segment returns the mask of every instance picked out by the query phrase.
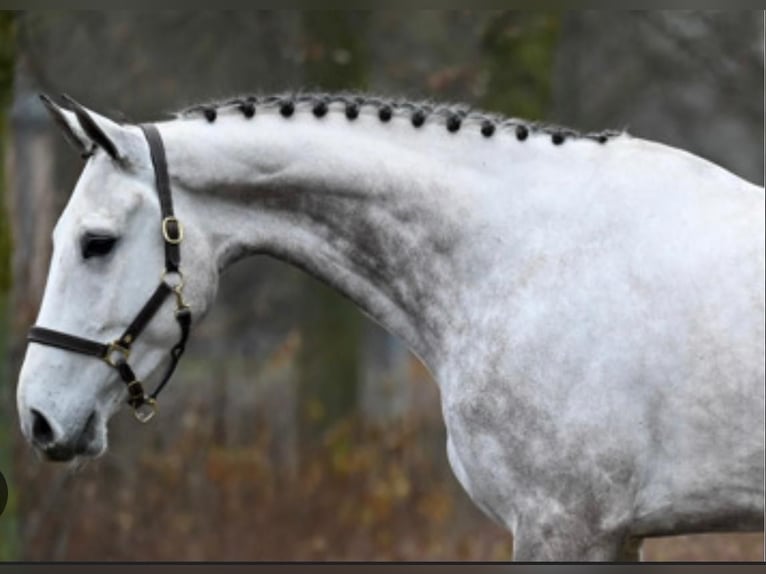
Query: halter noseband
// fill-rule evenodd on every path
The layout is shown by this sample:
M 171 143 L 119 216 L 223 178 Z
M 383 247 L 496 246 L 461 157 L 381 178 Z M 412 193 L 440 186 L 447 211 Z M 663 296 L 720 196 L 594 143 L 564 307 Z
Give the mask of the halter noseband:
M 121 336 L 111 343 L 104 343 L 37 326 L 31 328 L 27 337 L 29 341 L 100 358 L 117 371 L 128 390 L 128 403 L 134 410 L 134 414 L 139 421 L 146 422 L 152 418 L 156 411 L 156 398 L 171 377 L 185 348 L 191 325 L 191 312 L 183 297 L 184 280 L 180 268 L 180 245 L 183 239 L 183 227 L 174 214 L 165 153 L 161 135 L 154 125 L 142 123 L 141 127 L 149 146 L 162 216 L 161 227 L 165 256 L 165 268 L 161 275 L 161 282 Z M 170 362 L 163 376 L 154 391 L 148 396 L 128 363 L 132 345 L 171 294 L 175 295 L 176 304 L 175 317 L 181 331 L 180 338 L 170 351 Z

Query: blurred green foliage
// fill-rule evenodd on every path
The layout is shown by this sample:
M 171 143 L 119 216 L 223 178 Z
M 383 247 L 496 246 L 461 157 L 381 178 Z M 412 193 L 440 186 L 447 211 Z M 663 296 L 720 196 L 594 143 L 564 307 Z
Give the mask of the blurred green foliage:
M 7 112 L 12 95 L 12 88 L 14 64 L 15 32 L 14 22 L 15 13 L 6 11 L 0 11 L 0 151 L 4 150 L 7 122 Z M 4 197 L 4 179 L 0 179 L 0 189 L 3 191 L 2 195 L 3 201 L 0 201 L 0 294 L 4 294 L 9 291 L 11 284 L 10 257 L 11 249 L 11 237 Z M 4 162 L 0 162 L 0 178 L 4 176 Z
M 323 11 L 304 11 L 301 16 L 302 29 L 305 43 L 305 60 L 306 82 L 309 88 L 317 88 L 328 91 L 347 90 L 363 90 L 367 88 L 368 68 L 368 47 L 365 38 L 371 16 L 370 12 L 336 11 Z
M 552 68 L 560 27 L 560 17 L 559 13 L 505 11 L 489 21 L 481 39 L 481 49 L 483 56 L 483 65 L 488 76 L 488 83 L 482 104 L 488 109 L 517 117 L 540 121 L 546 117 L 551 99 Z
M 11 283 L 10 261 L 11 257 L 11 240 L 10 227 L 5 202 L 5 175 L 4 168 L 5 146 L 7 137 L 8 113 L 12 95 L 15 43 L 15 13 L 6 11 L 0 11 L 0 470 L 4 474 L 9 485 L 9 496 L 7 506 L 0 519 L 0 561 L 17 559 L 19 554 L 16 509 L 16 493 L 11 475 L 12 459 L 12 437 L 11 430 L 15 424 L 11 411 L 14 401 L 10 399 L 14 386 L 10 384 L 9 369 L 9 361 L 5 359 L 8 352 L 9 294 Z

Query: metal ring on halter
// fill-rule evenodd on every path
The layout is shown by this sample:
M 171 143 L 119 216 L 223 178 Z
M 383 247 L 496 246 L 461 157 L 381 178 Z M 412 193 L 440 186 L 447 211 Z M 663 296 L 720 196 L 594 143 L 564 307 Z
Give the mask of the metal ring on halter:
M 150 397 L 145 397 L 143 402 L 139 405 L 133 408 L 134 417 L 141 423 L 147 423 L 154 417 L 157 411 L 158 407 L 156 400 Z
M 115 368 L 120 360 L 127 361 L 130 355 L 130 349 L 120 345 L 118 341 L 113 342 L 108 344 L 107 350 L 102 358 L 106 363 Z M 116 357 L 115 355 L 120 355 Z
M 179 270 L 173 271 L 164 270 L 161 275 L 161 281 L 167 284 L 172 290 L 176 291 L 176 292 L 184 288 L 184 277 L 183 273 Z M 177 279 L 175 281 L 168 281 L 168 277 Z

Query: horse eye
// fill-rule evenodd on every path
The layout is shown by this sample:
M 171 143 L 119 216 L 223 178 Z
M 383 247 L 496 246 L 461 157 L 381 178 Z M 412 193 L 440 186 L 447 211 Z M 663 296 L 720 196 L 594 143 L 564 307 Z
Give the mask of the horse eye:
M 111 251 L 117 240 L 114 236 L 87 233 L 82 237 L 81 244 L 81 249 L 83 258 L 97 257 L 106 255 Z

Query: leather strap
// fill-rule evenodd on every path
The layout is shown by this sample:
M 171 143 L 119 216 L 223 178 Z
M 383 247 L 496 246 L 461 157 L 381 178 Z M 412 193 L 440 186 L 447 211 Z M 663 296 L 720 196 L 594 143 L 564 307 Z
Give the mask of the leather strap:
M 181 337 L 174 347 L 170 350 L 170 362 L 165 372 L 157 386 L 150 396 L 150 398 L 155 399 L 169 381 L 173 374 L 183 353 L 184 353 L 190 330 L 192 316 L 189 307 L 181 307 L 176 312 L 176 318 L 181 330 Z
M 165 264 L 167 272 L 178 272 L 180 264 L 180 243 L 183 233 L 180 222 L 175 218 L 173 209 L 172 196 L 170 188 L 166 156 L 161 136 L 157 128 L 152 124 L 140 124 L 149 146 L 155 177 L 157 191 L 161 210 L 162 226 L 165 248 Z
M 101 358 L 105 356 L 108 350 L 108 345 L 65 333 L 41 327 L 35 326 L 30 329 L 27 337 L 28 341 L 35 342 L 62 349 L 76 352 Z
M 133 342 L 137 339 L 168 297 L 173 291 L 171 287 L 162 280 L 158 286 L 142 308 L 135 317 L 118 341 L 121 346 L 129 350 Z

